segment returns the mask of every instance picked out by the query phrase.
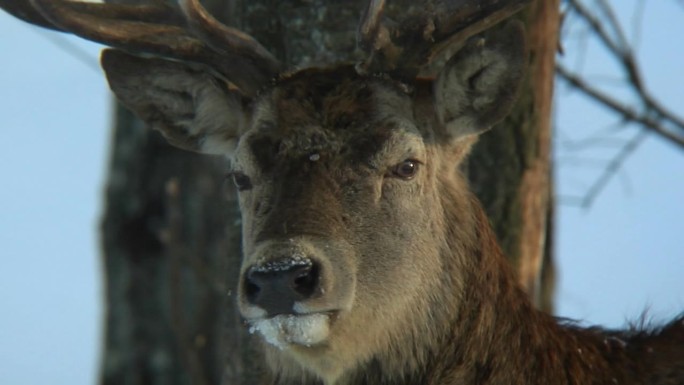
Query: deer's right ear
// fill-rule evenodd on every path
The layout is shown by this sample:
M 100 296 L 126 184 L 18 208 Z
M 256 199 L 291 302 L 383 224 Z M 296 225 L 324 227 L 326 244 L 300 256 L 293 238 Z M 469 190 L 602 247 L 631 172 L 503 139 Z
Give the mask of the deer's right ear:
M 151 127 L 161 132 L 171 145 L 184 149 L 204 153 L 229 155 L 234 151 L 239 135 L 245 128 L 247 120 L 242 95 L 237 92 L 228 90 L 227 86 L 209 73 L 183 63 L 154 58 L 143 58 L 131 55 L 118 50 L 109 49 L 102 52 L 101 63 L 107 77 L 110 87 L 121 103 L 130 109 Z

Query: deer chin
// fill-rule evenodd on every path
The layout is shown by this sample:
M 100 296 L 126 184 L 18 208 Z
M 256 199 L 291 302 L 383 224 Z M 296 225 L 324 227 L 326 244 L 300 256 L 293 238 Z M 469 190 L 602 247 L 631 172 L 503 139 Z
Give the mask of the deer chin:
M 262 318 L 249 320 L 250 327 L 249 329 L 250 333 L 259 333 L 266 342 L 281 350 L 292 347 L 293 345 L 303 347 L 311 347 L 322 344 L 328 339 L 330 332 L 331 314 L 327 312 L 323 313 L 297 314 L 282 314 L 267 318 Z

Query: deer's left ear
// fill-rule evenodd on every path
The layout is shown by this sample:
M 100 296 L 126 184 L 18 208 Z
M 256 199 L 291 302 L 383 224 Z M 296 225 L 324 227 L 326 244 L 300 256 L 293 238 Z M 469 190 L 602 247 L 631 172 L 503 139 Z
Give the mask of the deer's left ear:
M 521 23 L 510 21 L 508 25 L 484 37 L 477 37 L 472 39 L 448 61 L 436 80 L 434 86 L 435 103 L 439 120 L 444 126 L 449 136 L 455 138 L 481 133 L 489 129 L 509 112 L 516 98 L 525 70 L 525 58 L 524 33 Z

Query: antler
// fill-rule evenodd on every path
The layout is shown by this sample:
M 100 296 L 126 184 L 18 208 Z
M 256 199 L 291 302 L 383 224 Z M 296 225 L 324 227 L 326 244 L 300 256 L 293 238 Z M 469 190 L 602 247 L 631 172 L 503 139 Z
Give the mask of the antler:
M 129 52 L 149 54 L 207 65 L 241 89 L 245 94 L 252 95 L 280 72 L 280 63 L 262 46 L 253 38 L 237 30 L 222 25 L 207 13 L 197 0 L 182 0 L 182 14 L 178 9 L 160 2 L 142 5 L 99 4 L 56 0 L 0 0 L 0 7 L 17 17 L 36 25 L 74 34 L 87 39 Z
M 36 25 L 70 33 L 129 52 L 148 54 L 185 61 L 205 64 L 240 88 L 246 95 L 254 95 L 260 88 L 281 71 L 281 65 L 266 49 L 250 36 L 238 30 L 225 26 L 212 17 L 200 4 L 198 0 L 181 0 L 181 11 L 158 0 L 154 4 L 132 5 L 87 3 L 62 0 L 0 0 L 0 7 L 17 17 Z M 358 66 L 359 72 L 384 72 L 403 77 L 414 77 L 421 67 L 428 63 L 445 47 L 458 43 L 488 28 L 518 11 L 530 0 L 427 0 L 422 13 L 407 18 L 398 25 L 384 16 L 386 0 L 370 0 L 357 31 L 358 44 L 368 53 L 367 59 Z
M 440 0 L 426 1 L 425 10 L 421 14 L 408 17 L 399 24 L 385 17 L 385 0 L 370 0 L 368 7 L 364 13 L 357 32 L 357 40 L 360 47 L 368 53 L 366 60 L 356 67 L 363 72 L 387 72 L 406 77 L 414 77 L 421 67 L 433 60 L 442 50 L 449 46 L 461 43 L 468 38 L 485 30 L 516 13 L 529 3 L 529 0 L 498 0 L 494 1 L 472 0 Z

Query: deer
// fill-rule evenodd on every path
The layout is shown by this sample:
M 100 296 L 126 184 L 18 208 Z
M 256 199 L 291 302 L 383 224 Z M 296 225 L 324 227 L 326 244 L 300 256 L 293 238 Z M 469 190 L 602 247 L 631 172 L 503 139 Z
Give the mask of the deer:
M 180 9 L 158 2 L 152 5 L 95 4 L 57 0 L 1 0 L 0 7 L 30 23 L 106 44 L 100 60 L 110 86 L 117 98 L 177 148 L 230 158 L 231 176 L 238 191 L 244 237 L 237 305 L 260 349 L 268 371 L 263 384 L 288 385 L 422 384 L 427 385 L 524 384 L 684 384 L 684 314 L 660 327 L 619 330 L 581 327 L 537 310 L 521 288 L 498 243 L 485 214 L 459 167 L 476 139 L 509 113 L 525 70 L 525 44 L 521 25 L 508 19 L 527 4 L 527 0 L 442 1 L 430 12 L 400 25 L 383 18 L 385 0 L 371 0 L 362 15 L 358 31 L 358 44 L 368 55 L 362 62 L 289 70 L 252 37 L 216 21 L 197 0 L 181 0 Z M 418 77 L 419 71 L 446 48 L 460 45 L 433 79 Z

